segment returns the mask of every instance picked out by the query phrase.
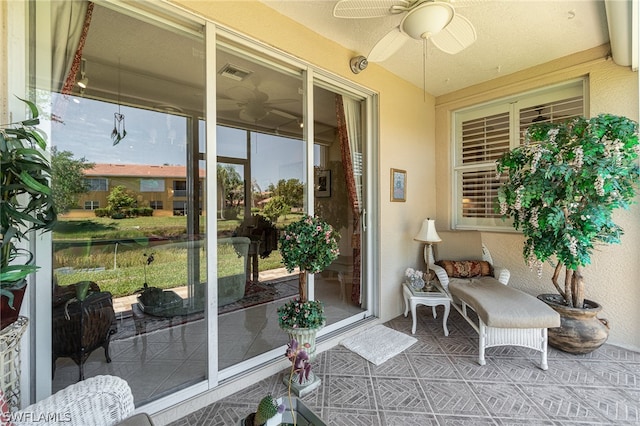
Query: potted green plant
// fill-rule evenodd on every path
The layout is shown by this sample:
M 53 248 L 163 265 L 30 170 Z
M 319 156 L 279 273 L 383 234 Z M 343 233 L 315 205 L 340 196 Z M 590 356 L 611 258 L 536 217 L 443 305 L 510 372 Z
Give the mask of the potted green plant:
M 26 287 L 26 277 L 38 269 L 34 263 L 33 254 L 27 249 L 20 246 L 20 242 L 27 239 L 28 232 L 34 230 L 50 231 L 56 222 L 57 216 L 55 210 L 52 192 L 50 187 L 51 169 L 50 162 L 45 155 L 46 143 L 42 134 L 34 126 L 39 125 L 38 110 L 34 103 L 23 100 L 30 109 L 32 118 L 17 122 L 0 125 L 0 139 L 1 173 L 0 188 L 2 205 L 0 209 L 0 297 L 1 323 L 0 328 L 4 328 L 17 319 Z
M 282 415 L 285 409 L 285 405 L 278 402 L 271 394 L 267 394 L 259 403 L 256 412 L 249 414 L 241 423 L 242 425 L 249 426 L 260 426 L 264 425 L 269 426 L 281 425 Z
M 282 260 L 288 272 L 292 272 L 298 267 L 299 297 L 290 301 L 278 308 L 279 324 L 282 329 L 289 334 L 290 338 L 295 339 L 302 344 L 310 344 L 309 353 L 311 360 L 315 360 L 315 336 L 317 331 L 325 325 L 325 318 L 323 304 L 319 301 L 308 301 L 307 296 L 307 273 L 317 273 L 322 271 L 339 256 L 338 241 L 338 235 L 331 225 L 320 218 L 304 215 L 301 219 L 286 226 L 279 239 Z
M 555 269 L 551 280 L 558 294 L 537 296 L 561 313 L 561 327 L 549 330 L 549 343 L 554 347 L 573 353 L 588 353 L 603 344 L 608 336 L 608 323 L 595 317 L 602 307 L 595 302 L 585 299 L 583 269 L 590 261 L 593 248 L 599 244 L 619 243 L 623 230 L 613 222 L 612 213 L 619 208 L 627 208 L 635 196 L 640 172 L 637 161 L 639 152 L 637 123 L 625 117 L 604 114 L 589 119 L 582 117 L 558 124 L 538 123 L 528 128 L 523 145 L 503 155 L 497 162 L 498 178 L 505 172 L 508 180 L 498 190 L 499 209 L 502 216 L 512 218 L 515 229 L 521 230 L 525 238 L 523 252 L 525 260 L 541 274 L 542 262 L 553 261 Z M 564 268 L 564 279 L 560 281 L 560 276 Z

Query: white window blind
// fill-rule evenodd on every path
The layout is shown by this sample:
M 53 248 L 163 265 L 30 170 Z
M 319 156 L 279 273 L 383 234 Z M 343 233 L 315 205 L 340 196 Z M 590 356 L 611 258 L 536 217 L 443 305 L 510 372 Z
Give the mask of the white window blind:
M 522 143 L 525 130 L 531 123 L 544 122 L 557 122 L 567 120 L 585 114 L 583 98 L 583 80 L 553 88 L 495 102 L 483 106 L 454 113 L 455 160 L 454 169 L 454 200 L 455 204 L 453 221 L 456 228 L 489 229 L 502 227 L 511 228 L 510 223 L 503 220 L 495 208 L 498 189 L 506 177 L 496 180 L 495 162 L 506 152 Z

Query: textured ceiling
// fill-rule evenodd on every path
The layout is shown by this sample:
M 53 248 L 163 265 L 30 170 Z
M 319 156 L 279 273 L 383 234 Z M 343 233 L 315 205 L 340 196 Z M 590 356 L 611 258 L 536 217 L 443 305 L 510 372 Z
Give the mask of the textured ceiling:
M 486 81 L 581 51 L 607 43 L 609 39 L 604 4 L 601 0 L 581 0 L 577 1 L 549 0 L 526 1 L 522 0 L 460 0 L 453 2 L 456 12 L 470 20 L 477 32 L 477 42 L 456 55 L 450 55 L 438 50 L 432 43 L 428 42 L 425 68 L 422 41 L 410 40 L 397 52 L 387 60 L 379 64 L 393 73 L 436 96 Z M 403 14 L 379 18 L 359 19 L 334 19 L 332 11 L 337 0 L 262 0 L 266 5 L 354 52 L 354 56 L 367 55 L 376 42 L 390 30 L 399 24 Z

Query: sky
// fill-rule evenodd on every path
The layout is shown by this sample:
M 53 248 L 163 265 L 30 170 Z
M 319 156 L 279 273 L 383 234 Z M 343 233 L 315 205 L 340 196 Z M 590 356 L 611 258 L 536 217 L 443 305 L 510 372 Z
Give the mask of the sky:
M 77 159 L 84 157 L 88 162 L 117 164 L 186 165 L 186 118 L 176 115 L 134 108 L 83 98 L 70 97 L 59 104 L 61 109 L 54 112 L 63 117 L 63 123 L 52 122 L 51 135 L 52 144 L 60 151 L 71 151 Z M 259 186 L 264 190 L 271 183 L 276 183 L 281 179 L 295 178 L 304 181 L 303 165 L 304 143 L 299 140 L 263 134 L 253 134 L 252 151 L 253 174 Z M 218 127 L 217 135 L 218 143 L 218 155 L 246 158 L 246 137 L 244 131 L 225 127 Z M 114 113 L 124 114 L 124 126 L 127 136 L 114 146 L 111 136 L 114 126 Z M 204 135 L 204 122 L 199 129 Z M 201 143 L 201 153 L 205 144 Z

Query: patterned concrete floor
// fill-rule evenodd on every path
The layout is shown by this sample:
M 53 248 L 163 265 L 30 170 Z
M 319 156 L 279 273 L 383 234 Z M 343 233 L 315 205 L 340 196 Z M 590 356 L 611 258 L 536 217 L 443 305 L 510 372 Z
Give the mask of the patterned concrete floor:
M 454 310 L 449 318 L 450 337 L 443 336 L 441 322 L 434 319 L 422 305 L 418 310 L 417 344 L 377 367 L 340 345 L 318 355 L 313 371 L 322 379 L 321 387 L 302 399 L 329 425 L 620 425 L 640 424 L 640 354 L 607 344 L 588 355 L 575 356 L 550 348 L 548 371 L 538 369 L 539 353 L 528 349 L 509 347 L 487 349 L 487 366 L 477 365 L 477 334 Z M 255 408 L 257 401 L 268 392 L 278 396 L 286 395 L 281 373 L 174 422 L 170 426 L 216 425 L 235 425 Z M 411 318 L 399 316 L 385 324 L 390 327 L 411 335 Z

